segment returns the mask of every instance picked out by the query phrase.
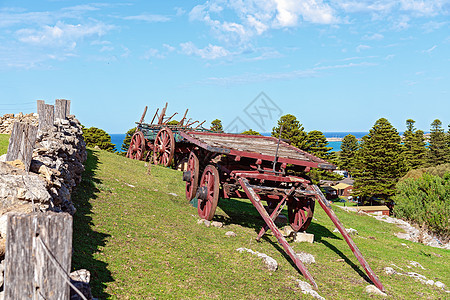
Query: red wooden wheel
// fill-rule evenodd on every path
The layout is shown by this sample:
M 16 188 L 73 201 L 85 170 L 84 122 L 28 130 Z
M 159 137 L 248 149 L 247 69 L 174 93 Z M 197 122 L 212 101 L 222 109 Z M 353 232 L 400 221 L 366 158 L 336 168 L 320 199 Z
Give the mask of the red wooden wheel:
M 128 149 L 126 157 L 129 158 L 138 160 L 142 160 L 144 152 L 145 152 L 145 139 L 143 133 L 140 131 L 136 131 L 133 135 L 131 139 L 129 149 Z
M 212 165 L 208 165 L 205 169 L 201 178 L 199 186 L 197 193 L 198 203 L 198 214 L 200 218 L 208 220 L 212 220 L 217 206 L 219 195 L 219 174 L 217 168 Z
M 290 225 L 294 231 L 305 231 L 309 226 L 313 217 L 315 202 L 312 198 L 301 198 L 293 197 L 289 199 L 288 206 L 288 214 Z
M 187 164 L 186 179 L 186 197 L 188 201 L 192 200 L 195 196 L 197 191 L 198 186 L 199 174 L 199 161 L 197 157 L 194 152 L 191 151 L 189 157 Z
M 165 127 L 160 130 L 157 135 L 154 143 L 153 156 L 153 160 L 154 164 L 159 164 L 167 167 L 171 165 L 175 150 L 175 142 L 173 133 L 171 129 Z

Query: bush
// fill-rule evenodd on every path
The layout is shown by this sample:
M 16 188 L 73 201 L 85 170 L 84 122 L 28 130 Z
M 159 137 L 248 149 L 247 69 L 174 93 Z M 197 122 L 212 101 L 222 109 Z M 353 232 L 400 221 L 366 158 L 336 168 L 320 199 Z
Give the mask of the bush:
M 83 127 L 83 136 L 86 143 L 87 147 L 91 147 L 93 148 L 97 146 L 98 148 L 111 152 L 115 152 L 115 145 L 111 143 L 111 139 L 110 135 L 105 132 L 104 130 L 94 127 L 87 128 Z
M 410 178 L 399 182 L 397 185 L 397 193 L 394 197 L 395 204 L 394 211 L 397 216 L 417 223 L 426 225 L 429 229 L 446 237 L 450 237 L 450 173 L 446 174 L 442 177 L 424 173 L 422 177 L 415 179 Z
M 401 180 L 407 179 L 409 178 L 416 179 L 421 178 L 423 174 L 427 173 L 436 176 L 443 177 L 445 174 L 450 172 L 450 163 L 446 163 L 448 164 L 443 164 L 432 167 L 415 169 L 414 170 L 410 170 Z

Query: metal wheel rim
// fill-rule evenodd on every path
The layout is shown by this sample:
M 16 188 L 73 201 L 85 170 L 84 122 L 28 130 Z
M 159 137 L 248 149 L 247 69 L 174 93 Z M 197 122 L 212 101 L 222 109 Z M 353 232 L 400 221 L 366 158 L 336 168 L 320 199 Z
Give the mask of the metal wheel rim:
M 154 163 L 162 165 L 167 167 L 171 165 L 175 150 L 175 142 L 174 138 L 173 133 L 170 128 L 162 128 L 158 133 L 154 143 L 153 158 Z
M 186 182 L 186 197 L 188 201 L 192 200 L 194 198 L 198 188 L 199 166 L 199 161 L 197 157 L 194 152 L 190 152 L 189 159 L 188 157 L 187 171 L 191 171 L 191 175 L 190 179 L 191 180 Z
M 288 203 L 288 214 L 290 225 L 294 231 L 305 231 L 309 226 L 312 220 L 313 215 L 314 211 L 315 201 L 309 198 L 299 198 L 293 197 Z
M 140 131 L 134 133 L 131 139 L 129 148 L 127 152 L 127 157 L 132 159 L 141 160 L 142 160 L 143 154 L 145 150 L 145 138 L 142 132 Z
M 212 165 L 208 165 L 205 169 L 202 175 L 199 186 L 207 186 L 207 200 L 198 200 L 198 213 L 201 219 L 212 220 L 217 206 L 219 195 L 219 174 L 216 168 Z

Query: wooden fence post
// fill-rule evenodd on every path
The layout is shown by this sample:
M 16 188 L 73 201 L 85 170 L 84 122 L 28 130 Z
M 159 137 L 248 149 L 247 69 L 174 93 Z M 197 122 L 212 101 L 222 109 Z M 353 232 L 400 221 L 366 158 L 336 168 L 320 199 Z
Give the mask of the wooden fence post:
M 55 118 L 66 119 L 67 119 L 67 117 L 70 113 L 70 100 L 60 99 L 56 99 L 55 102 Z
M 41 113 L 42 108 L 43 110 L 43 104 L 44 106 L 45 102 L 44 100 L 37 100 L 37 112 L 39 116 Z
M 72 250 L 72 217 L 66 213 L 45 212 L 47 213 L 15 214 L 9 214 L 7 221 L 7 233 L 5 263 L 5 278 L 4 285 L 5 299 L 70 299 L 70 293 L 69 286 L 61 273 L 70 274 Z
M 54 121 L 55 117 L 54 116 L 55 111 L 53 105 L 43 104 L 39 113 L 39 130 L 43 131 L 53 127 L 54 125 Z
M 6 161 L 13 161 L 19 159 L 24 163 L 25 167 L 25 172 L 29 170 L 32 158 L 32 154 L 35 144 L 37 136 L 38 127 L 24 123 L 18 122 L 14 122 L 9 142 L 8 150 L 6 156 Z

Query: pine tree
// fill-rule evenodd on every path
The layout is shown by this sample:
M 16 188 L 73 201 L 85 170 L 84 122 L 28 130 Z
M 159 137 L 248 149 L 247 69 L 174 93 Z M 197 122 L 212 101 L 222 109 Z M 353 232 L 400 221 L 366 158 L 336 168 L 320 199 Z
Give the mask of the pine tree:
M 216 132 L 221 132 L 223 131 L 223 127 L 221 121 L 222 120 L 216 119 L 212 121 L 211 124 L 210 130 Z
M 125 155 L 127 153 L 129 146 L 131 142 L 131 139 L 134 134 L 136 131 L 136 127 L 129 129 L 126 134 L 125 138 L 122 144 L 121 149 Z
M 313 130 L 308 133 L 306 139 L 306 150 L 307 152 L 327 161 L 328 162 L 334 164 L 336 163 L 336 157 L 335 152 L 330 152 L 333 148 L 328 146 L 328 142 L 324 135 L 321 131 Z M 308 174 L 313 181 L 314 182 L 320 182 L 320 180 L 339 180 L 343 177 L 335 173 L 324 170 L 316 169 L 312 169 Z
M 407 129 L 404 133 L 403 143 L 405 147 L 404 156 L 407 170 L 416 169 L 424 165 L 427 151 L 424 136 L 423 130 L 418 130 L 414 127 L 415 121 L 411 119 L 406 120 L 406 125 Z
M 358 142 L 355 136 L 350 134 L 346 135 L 343 139 L 340 147 L 341 151 L 339 157 L 339 162 L 338 164 L 341 169 L 346 170 L 351 173 L 354 171 L 356 163 L 356 156 L 359 146 Z
M 396 129 L 390 123 L 386 118 L 380 118 L 373 126 L 368 135 L 364 136 L 360 149 L 357 156 L 357 165 L 355 173 L 354 195 L 363 197 L 364 198 L 374 196 L 382 198 L 386 200 L 395 193 L 395 186 L 399 178 L 404 175 L 405 171 L 404 159 L 402 154 L 403 150 L 400 137 Z
M 427 166 L 434 166 L 442 164 L 450 161 L 449 158 L 449 154 L 450 150 L 444 130 L 442 127 L 442 123 L 439 119 L 435 119 L 431 124 L 429 145 L 428 145 Z
M 333 149 L 332 147 L 328 147 L 328 142 L 325 137 L 323 133 L 321 131 L 313 130 L 308 133 L 306 139 L 306 151 L 316 156 L 325 160 L 330 160 L 335 158 L 335 154 L 329 151 Z
M 306 150 L 307 134 L 304 130 L 303 126 L 296 118 L 296 117 L 290 114 L 288 114 L 281 117 L 278 121 L 277 126 L 272 129 L 272 136 L 279 138 L 280 126 L 284 126 L 281 133 L 281 138 L 290 140 L 291 145 L 303 150 Z

